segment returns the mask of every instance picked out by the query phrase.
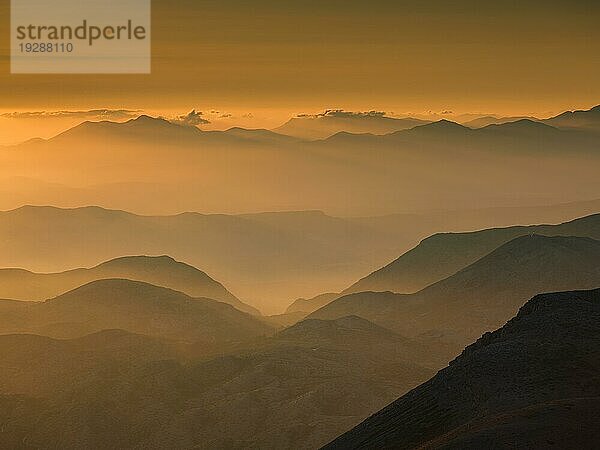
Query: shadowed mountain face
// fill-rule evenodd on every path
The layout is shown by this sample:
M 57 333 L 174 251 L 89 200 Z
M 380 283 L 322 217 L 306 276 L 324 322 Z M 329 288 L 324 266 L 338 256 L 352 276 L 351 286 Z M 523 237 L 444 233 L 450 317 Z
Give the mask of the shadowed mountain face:
M 429 353 L 420 346 L 361 318 L 345 317 L 335 321 L 311 320 L 302 322 L 260 343 L 250 350 L 198 363 L 185 365 L 165 358 L 152 362 L 145 361 L 143 356 L 152 354 L 135 338 L 130 347 L 115 344 L 113 339 L 95 348 L 85 341 L 94 341 L 96 337 L 87 337 L 74 341 L 56 341 L 38 337 L 0 337 L 0 385 L 5 386 L 0 401 L 4 429 L 0 436 L 4 443 L 25 440 L 33 447 L 82 448 L 223 448 L 317 448 L 433 374 L 433 369 L 427 368 Z M 14 351 L 16 342 L 26 343 L 31 354 L 39 355 L 37 362 L 31 366 Z M 119 347 L 103 370 L 95 370 L 95 363 L 106 358 L 107 348 Z M 58 361 L 68 360 L 75 369 L 70 374 L 53 362 L 53 357 L 58 352 Z M 138 360 L 123 364 L 128 352 L 135 346 L 142 354 Z M 40 368 L 44 368 L 46 377 L 38 386 Z M 89 350 L 89 358 L 81 356 Z M 20 380 L 11 379 L 17 373 Z
M 192 297 L 203 297 L 230 304 L 242 311 L 256 315 L 260 314 L 257 310 L 243 303 L 233 295 L 221 284 L 211 278 L 205 273 L 189 265 L 177 261 L 167 256 L 155 257 L 135 256 L 115 259 L 89 269 L 77 269 L 59 273 L 43 274 L 35 273 L 20 269 L 0 269 L 0 297 L 20 300 L 39 301 L 54 297 L 92 281 L 114 278 L 126 279 L 145 282 L 183 292 Z
M 525 304 L 516 316 L 499 330 L 486 334 L 428 382 L 413 390 L 325 447 L 329 449 L 387 448 L 408 449 L 412 448 L 451 449 L 514 448 L 594 448 L 597 443 L 597 431 L 600 421 L 600 290 L 538 295 Z
M 422 241 L 419 245 L 388 265 L 363 278 L 345 291 L 345 293 L 368 291 L 388 291 L 402 293 L 415 292 L 454 273 L 477 260 L 501 245 L 517 237 L 537 233 L 549 236 L 559 235 L 589 237 L 600 240 L 600 213 L 556 226 L 546 225 L 523 227 L 512 227 L 501 229 L 492 229 L 467 233 L 449 233 L 437 234 Z
M 354 314 L 395 330 L 403 335 L 450 344 L 449 357 L 485 332 L 495 329 L 515 314 L 519 307 L 529 298 L 539 292 L 594 288 L 600 284 L 600 242 L 589 238 L 565 237 L 548 237 L 534 235 L 519 237 L 503 245 L 486 256 L 453 275 L 414 294 L 408 295 L 369 292 L 352 294 L 339 298 L 309 316 L 314 318 L 329 319 Z
M 9 309 L 9 316 L 0 316 L 0 333 L 32 333 L 61 338 L 76 337 L 106 329 L 121 329 L 134 333 L 161 337 L 205 346 L 210 349 L 221 344 L 244 340 L 272 333 L 271 328 L 261 321 L 226 304 L 209 299 L 193 298 L 183 293 L 137 281 L 113 279 L 95 281 L 42 303 L 28 303 Z

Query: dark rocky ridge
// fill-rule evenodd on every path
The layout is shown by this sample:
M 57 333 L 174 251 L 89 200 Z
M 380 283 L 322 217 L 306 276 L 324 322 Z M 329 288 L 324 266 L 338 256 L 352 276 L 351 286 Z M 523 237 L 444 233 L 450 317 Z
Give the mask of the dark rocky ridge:
M 410 392 L 325 447 L 329 449 L 378 448 L 453 448 L 470 449 L 495 448 L 593 448 L 597 441 L 597 430 L 600 425 L 600 295 L 600 289 L 537 295 L 523 306 L 517 315 L 499 330 L 486 334 L 475 343 L 465 349 L 461 355 L 429 381 Z

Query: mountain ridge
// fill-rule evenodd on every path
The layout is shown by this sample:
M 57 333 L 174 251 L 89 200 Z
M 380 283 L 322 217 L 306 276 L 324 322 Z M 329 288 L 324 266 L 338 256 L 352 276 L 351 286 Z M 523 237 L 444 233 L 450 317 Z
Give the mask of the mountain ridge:
M 163 338 L 197 345 L 198 350 L 208 350 L 239 340 L 246 340 L 270 334 L 275 330 L 261 319 L 240 311 L 229 304 L 206 298 L 193 298 L 181 292 L 143 282 L 123 279 L 104 279 L 90 282 L 44 302 L 29 302 L 21 306 L 9 309 L 10 314 L 0 318 L 0 331 L 4 334 L 19 333 L 40 334 L 55 338 L 74 338 L 108 329 L 121 329 L 131 333 Z
M 386 448 L 451 448 L 474 449 L 495 447 L 504 443 L 517 447 L 528 446 L 541 449 L 553 444 L 560 448 L 592 448 L 600 410 L 600 372 L 597 366 L 599 337 L 596 331 L 600 320 L 600 289 L 536 295 L 521 307 L 517 315 L 496 331 L 485 334 L 429 381 L 414 389 L 362 423 L 330 443 L 323 449 Z
M 591 289 L 600 284 L 600 241 L 585 237 L 576 237 L 528 235 L 518 237 L 506 243 L 454 274 L 412 294 L 400 294 L 380 292 L 354 293 L 337 299 L 308 316 L 308 318 L 333 319 L 337 317 L 354 314 L 393 330 L 407 337 L 447 343 L 449 347 L 449 356 L 486 331 L 495 329 L 515 314 L 523 303 L 538 292 L 579 289 Z
M 366 276 L 342 292 L 345 293 L 365 291 L 389 291 L 403 293 L 415 292 L 454 273 L 469 264 L 474 262 L 498 246 L 516 237 L 533 233 L 548 235 L 571 235 L 600 239 L 600 214 L 593 214 L 556 225 L 536 225 L 493 228 L 471 232 L 455 233 L 437 233 L 422 240 L 418 245 L 390 263 Z
M 109 278 L 118 278 L 129 279 L 133 281 L 144 281 L 157 285 L 182 291 L 193 297 L 205 297 L 231 304 L 242 311 L 257 315 L 261 315 L 258 310 L 242 302 L 232 294 L 220 283 L 209 276 L 204 272 L 188 264 L 180 262 L 169 256 L 147 256 L 125 256 L 111 259 L 89 268 L 79 268 L 61 272 L 49 273 L 37 273 L 21 269 L 0 269 L 0 296 L 18 300 L 42 300 L 53 297 L 91 281 Z

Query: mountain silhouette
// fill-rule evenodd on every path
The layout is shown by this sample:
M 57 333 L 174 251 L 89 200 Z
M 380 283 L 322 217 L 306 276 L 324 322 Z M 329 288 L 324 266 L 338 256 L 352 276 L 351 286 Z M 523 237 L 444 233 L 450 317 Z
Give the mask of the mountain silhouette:
M 394 133 L 397 135 L 422 134 L 431 133 L 429 134 L 438 133 L 466 133 L 470 132 L 470 129 L 458 123 L 445 119 L 441 119 L 441 120 L 427 124 L 417 126 L 407 131 Z
M 325 449 L 391 448 L 400 449 L 422 448 L 471 449 L 511 447 L 516 448 L 594 448 L 597 441 L 598 418 L 600 413 L 600 336 L 597 331 L 600 324 L 600 290 L 537 295 L 526 303 L 514 318 L 501 328 L 480 338 L 433 378 L 405 395 L 328 445 Z
M 543 122 L 556 127 L 568 129 L 581 129 L 585 130 L 600 131 L 600 105 L 599 105 L 587 110 L 568 111 L 551 118 L 543 120 Z
M 588 237 L 600 240 L 600 213 L 557 225 L 542 225 L 499 228 L 463 233 L 442 233 L 431 236 L 424 240 L 417 246 L 389 264 L 360 280 L 343 293 L 367 291 L 388 291 L 402 293 L 414 292 L 451 275 L 503 244 L 516 237 L 536 233 L 548 236 L 558 235 Z
M 482 128 L 492 124 L 498 125 L 503 124 L 509 122 L 513 122 L 524 119 L 539 121 L 539 119 L 532 117 L 506 117 L 486 116 L 475 118 L 466 122 L 462 122 L 463 125 L 472 128 Z
M 539 292 L 595 288 L 600 282 L 600 241 L 589 238 L 554 236 L 528 235 L 513 239 L 457 273 L 414 294 L 403 294 L 365 292 L 347 295 L 336 300 L 310 315 L 309 318 L 333 319 L 349 315 L 356 315 L 396 331 L 404 336 L 448 344 L 449 356 L 485 332 L 495 329 L 511 317 L 527 299 Z
M 131 209 L 149 214 L 161 214 L 185 211 L 230 212 L 304 210 L 317 209 L 344 216 L 371 216 L 397 213 L 400 207 L 405 211 L 464 209 L 477 205 L 527 205 L 590 199 L 598 195 L 598 184 L 593 169 L 598 163 L 597 133 L 587 130 L 502 124 L 491 128 L 471 129 L 447 120 L 426 124 L 419 123 L 382 131 L 345 127 L 327 135 L 324 139 L 310 141 L 286 136 L 266 130 L 231 129 L 226 131 L 205 131 L 156 118 L 143 116 L 125 123 L 107 122 L 87 122 L 51 139 L 13 146 L 0 153 L 0 166 L 6 169 L 0 179 L 0 209 L 11 209 L 27 203 L 73 206 L 93 203 L 116 209 Z M 355 123 L 388 121 L 375 113 L 363 117 L 323 119 Z M 555 182 L 540 189 L 540 179 L 551 179 Z
M 130 256 L 111 260 L 89 269 L 77 269 L 64 272 L 39 274 L 20 269 L 0 269 L 0 297 L 21 300 L 29 300 L 38 301 L 48 299 L 92 281 L 113 278 L 119 278 L 145 282 L 183 292 L 193 297 L 204 297 L 230 304 L 242 311 L 260 316 L 259 311 L 252 307 L 243 303 L 232 294 L 220 283 L 216 281 L 203 272 L 187 264 L 179 262 L 168 256 L 153 257 L 147 256 Z
M 176 341 L 192 343 L 210 348 L 222 343 L 233 342 L 270 334 L 271 328 L 260 320 L 229 305 L 211 299 L 193 298 L 180 292 L 142 282 L 120 279 L 106 279 L 92 282 L 44 302 L 29 302 L 9 309 L 9 315 L 0 318 L 0 329 L 2 333 L 31 333 L 60 338 L 73 338 L 108 329 L 120 329 L 133 333 L 166 338 Z
M 411 118 L 392 118 L 381 114 L 355 113 L 336 111 L 331 111 L 324 114 L 312 116 L 308 115 L 293 118 L 281 126 L 273 130 L 279 133 L 305 139 L 324 139 L 341 132 L 356 133 L 368 133 L 376 135 L 388 134 L 397 131 L 411 128 L 415 126 L 427 123 L 427 121 Z
M 294 143 L 296 139 L 264 129 L 245 129 L 236 127 L 223 131 L 204 131 L 194 126 L 178 124 L 161 117 L 152 117 L 145 114 L 125 122 L 115 122 L 107 121 L 95 122 L 87 121 L 64 132 L 45 142 L 65 143 L 71 141 L 82 141 L 99 140 L 103 142 L 109 142 L 119 140 L 131 143 L 138 141 L 153 142 L 153 146 L 163 143 L 169 144 L 188 145 L 247 143 Z

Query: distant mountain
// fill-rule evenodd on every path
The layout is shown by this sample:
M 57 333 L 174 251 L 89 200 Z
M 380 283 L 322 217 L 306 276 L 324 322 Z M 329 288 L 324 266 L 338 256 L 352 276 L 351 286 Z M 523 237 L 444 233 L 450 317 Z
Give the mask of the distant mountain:
M 542 136 L 546 133 L 552 134 L 553 133 L 557 136 L 562 135 L 561 131 L 556 128 L 544 123 L 534 120 L 525 118 L 513 121 L 507 122 L 500 124 L 491 124 L 481 129 L 479 133 L 487 132 L 488 134 L 493 132 L 505 134 L 508 134 L 515 137 L 521 136 L 529 134 L 533 136 Z
M 498 125 L 510 122 L 513 122 L 525 119 L 535 121 L 540 120 L 530 116 L 510 117 L 484 116 L 461 123 L 470 128 L 482 128 L 492 124 Z
M 266 143 L 269 142 L 276 144 L 292 143 L 298 141 L 295 138 L 268 130 L 264 129 L 247 129 L 238 127 L 234 127 L 223 132 L 219 131 L 213 131 L 207 132 L 215 134 L 223 133 L 227 136 L 236 136 L 245 140 L 250 141 Z
M 340 132 L 359 133 L 368 133 L 378 135 L 388 134 L 396 131 L 403 130 L 427 123 L 427 121 L 411 118 L 394 118 L 378 112 L 356 113 L 344 111 L 326 111 L 325 113 L 314 115 L 303 115 L 291 119 L 283 125 L 273 130 L 277 133 L 307 139 L 324 139 Z
M 579 129 L 560 129 L 527 121 L 516 125 L 504 124 L 474 130 L 446 120 L 430 123 L 404 123 L 405 119 L 387 118 L 376 112 L 359 114 L 331 112 L 315 121 L 340 120 L 351 123 L 392 123 L 394 128 L 381 129 L 346 127 L 336 128 L 323 139 L 309 140 L 292 137 L 266 130 L 231 129 L 226 131 L 204 131 L 158 118 L 143 116 L 125 123 L 87 122 L 48 140 L 30 142 L 2 149 L 0 155 L 0 209 L 11 209 L 26 204 L 42 204 L 69 207 L 93 204 L 151 214 L 169 214 L 185 211 L 237 213 L 249 211 L 320 210 L 340 216 L 368 216 L 392 214 L 397 211 L 452 210 L 494 205 L 518 206 L 567 202 L 596 198 L 600 188 L 594 169 L 600 159 L 597 133 Z M 548 178 L 554 182 L 540 189 L 539 182 Z M 296 295 L 315 295 L 318 291 Z
M 324 293 L 310 299 L 306 299 L 302 298 L 296 300 L 286 309 L 286 313 L 291 313 L 302 312 L 308 314 L 315 311 L 329 303 L 339 297 L 341 293 Z
M 296 141 L 286 136 L 262 129 L 258 130 L 249 130 L 241 128 L 234 128 L 224 131 L 204 131 L 196 127 L 174 123 L 164 118 L 143 115 L 122 123 L 109 121 L 93 122 L 87 121 L 49 140 L 59 143 L 63 143 L 70 140 L 100 140 L 106 142 L 118 139 L 133 142 L 137 140 L 152 141 L 154 145 L 162 143 L 185 145 L 222 142 L 228 144 L 245 141 L 252 142 L 262 142 L 275 141 L 280 143 Z
M 470 129 L 458 123 L 445 119 L 440 119 L 442 120 L 416 126 L 408 130 L 402 130 L 391 134 L 398 136 L 430 136 L 438 134 L 447 136 L 450 133 L 454 133 L 458 135 L 462 135 L 470 132 Z
M 143 361 L 152 345 L 137 343 L 141 355 L 129 364 L 121 364 L 131 348 L 120 346 L 112 358 L 105 348 L 114 346 L 113 341 L 97 346 L 68 341 L 54 341 L 39 337 L 0 337 L 0 385 L 5 387 L 0 393 L 0 415 L 4 427 L 0 437 L 0 443 L 26 442 L 37 448 L 261 448 L 287 448 L 310 449 L 318 448 L 403 393 L 433 375 L 433 369 L 414 361 L 427 359 L 430 355 L 424 348 L 391 332 L 357 317 L 345 317 L 332 322 L 313 320 L 302 322 L 249 349 L 209 360 L 183 363 L 167 358 Z M 38 358 L 30 366 L 13 347 L 20 344 Z M 96 367 L 96 362 L 106 358 L 107 362 Z M 94 336 L 82 338 L 93 342 Z
M 543 119 L 530 116 L 512 117 L 502 117 L 490 115 L 477 118 L 461 123 L 470 128 L 483 128 L 490 125 L 500 125 L 505 123 L 525 120 L 543 123 L 561 129 L 569 129 L 595 131 L 600 131 L 600 104 L 588 110 L 583 110 L 567 111 L 551 118 Z
M 557 116 L 543 120 L 543 122 L 559 128 L 572 129 L 578 129 L 596 131 L 600 131 L 600 104 L 588 110 L 567 111 Z
M 420 224 L 410 225 L 410 230 L 399 230 L 398 239 L 392 239 L 386 230 L 374 232 L 368 224 L 312 211 L 233 215 L 187 213 L 169 216 L 141 216 L 121 211 L 92 207 L 69 209 L 31 206 L 0 213 L 0 267 L 21 267 L 38 272 L 55 272 L 77 267 L 87 267 L 124 255 L 169 255 L 180 261 L 185 261 L 216 277 L 234 293 L 268 314 L 283 312 L 287 305 L 283 302 L 291 296 L 315 295 L 333 289 L 342 289 L 348 282 L 407 249 L 422 233 Z M 214 298 L 214 292 L 192 292 L 189 283 L 164 279 L 146 279 L 145 271 L 143 281 L 174 288 L 195 296 L 199 293 Z M 32 292 L 23 284 L 12 297 L 29 299 Z M 127 278 L 120 268 L 109 272 L 114 277 Z M 189 273 L 185 268 L 171 263 L 178 271 Z M 222 294 L 217 300 L 231 302 Z M 389 229 L 396 233 L 397 226 L 393 223 Z
M 600 420 L 600 336 L 600 290 L 538 295 L 525 304 L 516 316 L 500 329 L 485 335 L 468 348 L 445 369 L 435 376 L 329 444 L 326 449 L 392 448 L 397 449 L 430 448 L 480 449 L 485 448 L 595 448 Z
M 136 118 L 123 122 L 102 121 L 98 122 L 88 121 L 82 123 L 46 141 L 58 143 L 64 143 L 74 140 L 97 140 L 105 142 L 117 139 L 129 140 L 144 139 L 151 139 L 156 142 L 172 140 L 185 141 L 196 139 L 203 133 L 199 128 L 195 127 L 179 125 L 170 122 L 165 119 L 152 117 L 146 115 L 142 115 Z
M 0 213 L 0 267 L 25 268 L 34 272 L 61 272 L 76 267 L 88 267 L 126 255 L 169 255 L 179 261 L 184 261 L 216 277 L 236 295 L 268 314 L 281 314 L 289 305 L 285 299 L 314 296 L 324 292 L 336 292 L 348 287 L 350 283 L 401 255 L 427 236 L 440 231 L 477 230 L 491 226 L 521 223 L 559 222 L 600 210 L 600 201 L 537 207 L 474 209 L 459 211 L 440 211 L 372 217 L 341 218 L 314 211 L 234 215 L 188 213 L 169 216 L 142 216 L 121 211 L 92 207 L 70 209 L 30 206 Z M 481 251 L 471 259 L 460 259 L 444 276 L 450 275 L 486 253 Z M 424 274 L 427 284 L 439 280 Z M 181 284 L 174 288 L 187 292 Z M 495 247 L 485 247 L 488 252 Z
M 346 293 L 366 291 L 388 291 L 400 293 L 409 293 L 414 292 L 451 275 L 482 257 L 504 243 L 516 237 L 536 233 L 548 236 L 576 236 L 600 239 L 600 213 L 557 225 L 544 225 L 498 228 L 466 233 L 444 233 L 434 235 L 424 240 L 417 246 L 386 266 L 365 277 L 343 292 Z
M 565 156 L 569 153 L 585 155 L 597 154 L 598 135 L 583 130 L 559 129 L 547 123 L 525 118 L 514 121 L 488 125 L 484 127 L 475 129 L 444 119 L 439 121 L 386 135 L 379 146 L 394 144 L 400 148 L 408 146 L 441 157 L 449 152 L 462 158 L 464 162 L 470 162 L 472 157 L 497 154 L 508 156 L 526 155 L 544 158 L 550 155 Z
M 89 269 L 78 269 L 57 273 L 35 273 L 20 269 L 0 269 L 0 297 L 21 300 L 39 301 L 54 297 L 95 280 L 118 278 L 145 282 L 183 292 L 193 297 L 204 297 L 230 304 L 242 311 L 260 316 L 259 311 L 252 307 L 243 303 L 232 294 L 220 283 L 212 279 L 205 273 L 189 265 L 179 262 L 168 256 L 155 257 L 143 256 L 130 256 L 111 260 Z
M 402 294 L 366 292 L 347 295 L 336 300 L 310 315 L 309 318 L 332 319 L 349 315 L 357 315 L 409 337 L 449 344 L 450 355 L 485 332 L 495 329 L 515 314 L 519 307 L 529 298 L 537 292 L 596 288 L 600 283 L 600 241 L 589 238 L 556 236 L 526 235 L 509 241 L 482 258 L 451 276 L 411 295 Z
M 41 303 L 28 303 L 10 310 L 10 315 L 0 317 L 0 332 L 4 334 L 11 333 L 31 333 L 60 338 L 72 338 L 109 329 L 121 329 L 129 332 L 158 337 L 205 346 L 210 349 L 224 343 L 246 340 L 271 333 L 272 328 L 253 316 L 242 312 L 227 304 L 208 299 L 194 298 L 177 291 L 137 281 L 118 279 L 108 279 L 93 282 Z

